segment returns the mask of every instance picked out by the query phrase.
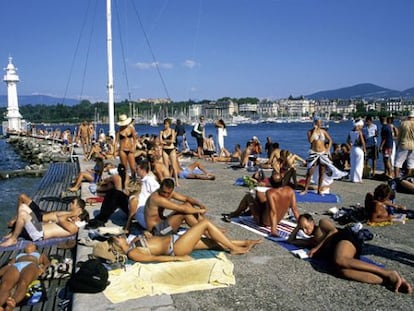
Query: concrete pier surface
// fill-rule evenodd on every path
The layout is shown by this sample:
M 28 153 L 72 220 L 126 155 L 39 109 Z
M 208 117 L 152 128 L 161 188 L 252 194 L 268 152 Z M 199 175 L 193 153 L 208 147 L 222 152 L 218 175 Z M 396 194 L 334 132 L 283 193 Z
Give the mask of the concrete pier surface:
M 414 295 L 395 293 L 383 286 L 360 283 L 339 278 L 322 267 L 297 258 L 276 243 L 266 239 L 262 244 L 256 246 L 250 253 L 239 256 L 226 254 L 234 264 L 235 285 L 230 287 L 203 291 L 197 291 L 174 295 L 166 295 L 137 299 L 118 304 L 111 304 L 103 294 L 75 294 L 72 310 L 260 310 L 414 310 Z M 180 186 L 176 191 L 196 198 L 208 207 L 207 216 L 217 225 L 227 229 L 227 235 L 233 239 L 256 239 L 260 236 L 239 226 L 221 221 L 221 213 L 235 210 L 248 188 L 233 185 L 236 178 L 253 174 L 241 169 L 233 170 L 224 163 L 214 163 L 204 160 L 200 160 L 216 177 L 215 181 L 180 180 Z M 414 220 L 409 220 L 404 224 L 395 224 L 383 227 L 365 227 L 375 234 L 374 239 L 366 243 L 363 255 L 398 272 L 412 284 L 414 283 Z M 359 202 L 363 205 L 365 194 L 374 190 L 380 181 L 365 179 L 361 185 L 343 181 L 335 181 L 330 191 L 341 196 L 342 202 L 337 204 L 305 203 L 298 203 L 300 213 L 307 212 L 313 214 L 317 221 L 331 207 L 349 207 Z M 397 193 L 396 203 L 403 204 L 413 209 L 414 195 Z M 84 260 L 93 249 L 78 245 L 77 260 Z M 84 161 L 80 156 L 81 170 L 92 167 L 94 163 Z M 91 197 L 86 182 L 81 189 L 83 198 Z M 299 179 L 305 175 L 305 169 L 298 168 Z M 87 235 L 87 230 L 81 230 L 80 237 Z M 88 207 L 91 213 L 100 206 Z M 124 217 L 120 211 L 115 217 Z

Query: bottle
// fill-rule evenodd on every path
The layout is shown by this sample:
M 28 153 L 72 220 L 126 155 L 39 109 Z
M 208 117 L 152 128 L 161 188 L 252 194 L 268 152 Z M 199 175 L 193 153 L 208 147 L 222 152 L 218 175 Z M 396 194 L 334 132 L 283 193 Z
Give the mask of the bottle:
M 28 301 L 28 305 L 33 305 L 39 302 L 42 296 L 42 292 L 40 291 L 35 291 Z

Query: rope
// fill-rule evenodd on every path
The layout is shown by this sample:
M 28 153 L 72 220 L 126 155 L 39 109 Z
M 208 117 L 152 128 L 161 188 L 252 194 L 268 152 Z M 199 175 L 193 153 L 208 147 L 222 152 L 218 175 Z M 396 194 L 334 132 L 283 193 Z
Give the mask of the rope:
M 159 65 L 157 61 L 153 50 L 146 32 L 137 9 L 134 3 L 134 2 L 131 1 L 133 8 L 139 23 L 142 31 L 144 35 L 146 42 L 148 46 L 154 63 L 158 74 L 159 76 L 165 92 L 168 99 L 170 99 L 169 93 L 165 82 L 163 77 L 161 73 Z

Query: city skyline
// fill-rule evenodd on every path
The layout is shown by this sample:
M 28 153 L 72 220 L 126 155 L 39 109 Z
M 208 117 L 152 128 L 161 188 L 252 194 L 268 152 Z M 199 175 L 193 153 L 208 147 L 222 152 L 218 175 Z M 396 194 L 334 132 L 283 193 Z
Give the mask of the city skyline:
M 173 101 L 188 100 L 216 99 L 227 96 L 232 97 L 282 98 L 309 94 L 324 90 L 341 88 L 368 82 L 383 87 L 402 91 L 414 86 L 412 55 L 414 51 L 413 34 L 414 28 L 410 20 L 414 5 L 411 1 L 373 1 L 284 0 L 170 1 L 153 0 L 149 1 L 112 1 L 112 20 L 115 100 L 170 97 Z M 106 39 L 105 0 L 59 2 L 50 0 L 27 1 L 18 0 L 10 2 L 0 2 L 0 9 L 3 13 L 0 23 L 0 35 L 3 42 L 0 48 L 1 66 L 6 67 L 10 55 L 21 79 L 17 87 L 19 95 L 40 94 L 63 98 L 84 98 L 93 101 L 106 100 L 107 69 L 106 64 Z M 0 94 L 7 94 L 4 84 Z

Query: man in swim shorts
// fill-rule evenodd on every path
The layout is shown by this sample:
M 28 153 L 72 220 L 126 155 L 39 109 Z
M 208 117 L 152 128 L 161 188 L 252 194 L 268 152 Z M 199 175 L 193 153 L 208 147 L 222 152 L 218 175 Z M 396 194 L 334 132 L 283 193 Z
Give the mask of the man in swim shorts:
M 151 195 L 147 200 L 143 212 L 143 217 L 136 217 L 139 224 L 154 235 L 167 235 L 177 231 L 183 222 L 184 222 L 191 226 L 197 223 L 206 212 L 206 207 L 195 199 L 191 197 L 180 194 L 174 191 L 174 181 L 169 178 L 165 178 L 161 183 L 159 189 L 153 193 Z M 172 212 L 167 216 L 163 215 L 166 209 Z M 141 215 L 138 212 L 136 216 Z
M 89 220 L 89 215 L 85 208 L 85 201 L 79 198 L 74 198 L 70 204 L 68 211 L 44 212 L 40 208 L 33 200 L 23 193 L 19 198 L 18 202 L 17 215 L 14 221 L 14 230 L 9 234 L 4 242 L 0 244 L 0 247 L 4 247 L 16 244 L 18 238 L 22 233 L 25 230 L 29 238 L 34 241 L 51 238 L 62 237 L 66 237 L 77 233 L 79 228 L 76 224 L 77 221 Z M 9 225 L 13 223 L 13 219 L 9 224 Z

